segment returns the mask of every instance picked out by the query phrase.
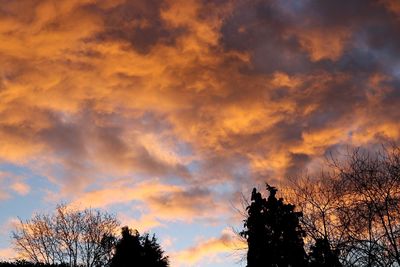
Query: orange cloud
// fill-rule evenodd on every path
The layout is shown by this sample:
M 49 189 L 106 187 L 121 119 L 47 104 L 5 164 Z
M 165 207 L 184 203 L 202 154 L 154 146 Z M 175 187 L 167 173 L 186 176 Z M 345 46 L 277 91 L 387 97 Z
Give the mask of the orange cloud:
M 6 261 L 14 259 L 16 256 L 15 251 L 11 248 L 1 248 L 0 251 L 0 259 L 4 261 Z
M 383 4 L 392 12 L 397 15 L 400 15 L 400 3 L 398 1 L 394 0 L 383 0 L 379 2 L 383 3 Z
M 174 264 L 177 264 L 177 266 L 199 266 L 198 264 L 202 261 L 213 262 L 217 260 L 215 257 L 219 254 L 223 253 L 228 254 L 232 257 L 236 257 L 239 255 L 233 255 L 233 252 L 237 252 L 245 249 L 245 244 L 236 237 L 233 233 L 226 229 L 219 238 L 212 238 L 200 241 L 194 246 L 182 251 L 173 254 L 171 258 Z
M 59 3 L 44 1 L 38 4 L 28 1 L 26 5 L 9 4 L 4 16 L 0 19 L 1 59 L 5 67 L 1 70 L 0 115 L 0 158 L 13 162 L 26 162 L 39 155 L 65 167 L 66 181 L 48 177 L 65 187 L 83 190 L 92 182 L 95 170 L 118 175 L 134 172 L 158 175 L 166 173 L 187 178 L 191 175 L 186 168 L 192 160 L 206 160 L 210 154 L 223 159 L 242 155 L 254 171 L 262 173 L 284 169 L 288 166 L 290 152 L 318 156 L 328 147 L 341 142 L 354 142 L 363 135 L 363 143 L 374 138 L 376 132 L 369 123 L 350 125 L 354 120 L 348 114 L 357 114 L 358 121 L 368 117 L 367 110 L 359 110 L 363 100 L 353 106 L 362 96 L 358 96 L 357 88 L 363 88 L 345 69 L 332 71 L 316 64 L 326 58 L 337 63 L 345 52 L 355 48 L 353 28 L 333 24 L 326 28 L 309 25 L 315 18 L 310 15 L 304 29 L 290 21 L 271 21 L 270 42 L 282 42 L 274 47 L 279 50 L 272 54 L 262 49 L 269 47 L 261 37 L 265 35 L 258 23 L 264 23 L 262 18 L 241 16 L 243 12 L 251 12 L 253 7 L 234 3 L 218 4 L 193 1 L 171 1 L 161 5 L 154 3 L 139 4 L 135 1 L 100 2 L 94 1 Z M 366 101 L 365 105 L 380 105 L 391 91 L 374 85 L 375 104 Z M 394 122 L 384 120 L 378 131 L 391 138 L 396 138 Z M 194 155 L 182 156 L 176 148 L 180 141 L 187 143 Z M 289 69 L 296 66 L 298 56 L 304 72 Z M 352 140 L 346 137 L 346 132 L 358 129 Z M 273 54 L 282 54 L 280 60 L 274 60 Z M 343 91 L 337 87 L 348 87 L 348 95 Z M 327 119 L 319 119 L 321 113 L 326 114 Z M 258 58 L 265 58 L 262 63 L 257 63 Z M 295 37 L 299 44 L 291 44 Z M 288 65 L 274 65 L 279 61 Z M 251 43 L 260 45 L 252 48 Z M 283 15 L 289 16 L 287 9 Z
M 0 194 L 0 200 L 6 200 L 11 198 L 12 196 L 12 192 L 14 192 L 20 195 L 27 195 L 30 191 L 30 186 L 23 180 L 26 179 L 22 176 L 19 176 L 14 174 L 10 172 L 2 171 L 0 171 L 0 187 L 1 185 Z
M 181 190 L 178 186 L 174 186 L 163 184 L 156 182 L 143 182 L 134 187 L 128 187 L 128 185 L 124 184 L 120 187 L 90 191 L 86 193 L 81 194 L 72 204 L 74 206 L 90 206 L 94 208 L 105 207 L 109 205 L 130 202 L 134 200 L 139 200 L 143 199 L 148 198 L 153 195 L 173 193 L 176 192 L 180 192 Z
M 397 58 L 400 54 L 399 23 L 395 1 L 380 1 L 381 5 L 368 1 L 362 5 L 320 1 L 306 1 L 296 4 L 279 1 L 221 1 L 95 1 L 33 1 L 7 1 L 0 8 L 0 162 L 23 166 L 46 178 L 58 188 L 48 194 L 55 199 L 68 198 L 78 205 L 97 207 L 138 203 L 145 207 L 138 218 L 125 220 L 146 229 L 177 220 L 191 222 L 193 217 L 211 221 L 229 212 L 221 199 L 261 181 L 282 179 L 308 167 L 317 168 L 316 163 L 327 153 L 338 147 L 378 143 L 393 139 L 399 141 L 399 79 Z M 29 192 L 26 180 L 12 176 L 3 184 L 0 199 L 13 197 L 12 191 L 23 195 Z M 208 244 L 216 250 L 221 249 L 215 239 Z M 207 213 L 210 209 L 219 211 L 214 217 Z
M 154 214 L 146 214 L 140 217 L 139 219 L 131 218 L 124 214 L 119 214 L 118 217 L 121 221 L 121 225 L 127 226 L 133 229 L 137 230 L 141 233 L 143 233 L 152 229 L 155 227 L 163 226 L 163 224 L 158 220 Z
M 327 59 L 334 61 L 338 60 L 342 55 L 344 51 L 351 32 L 347 28 L 329 29 L 322 28 L 318 29 L 313 29 L 306 31 L 299 31 L 298 36 L 299 34 L 300 43 L 303 49 L 309 53 L 309 56 L 312 61 L 317 61 Z
M 196 218 L 200 218 L 210 220 L 214 220 L 228 212 L 228 209 L 221 204 L 217 204 L 211 192 L 207 190 L 198 188 L 185 188 L 180 186 L 164 184 L 157 180 L 152 181 L 146 181 L 136 184 L 131 184 L 124 181 L 117 186 L 109 185 L 110 187 L 106 189 L 94 190 L 79 194 L 70 205 L 80 207 L 103 208 L 119 204 L 129 205 L 135 201 L 142 204 L 144 209 L 140 211 L 142 215 L 139 219 L 130 218 L 125 215 L 121 215 L 121 219 L 133 227 L 142 230 L 147 230 L 153 227 L 162 225 L 163 222 L 178 221 L 190 222 Z M 206 211 L 210 209 L 218 210 L 218 214 L 210 214 Z
M 16 182 L 12 184 L 11 187 L 14 191 L 21 195 L 27 195 L 30 191 L 30 186 L 28 184 L 20 182 Z

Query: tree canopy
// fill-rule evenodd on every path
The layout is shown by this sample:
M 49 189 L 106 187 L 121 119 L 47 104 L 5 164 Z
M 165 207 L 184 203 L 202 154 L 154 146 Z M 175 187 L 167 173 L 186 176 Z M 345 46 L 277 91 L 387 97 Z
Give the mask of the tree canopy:
M 321 239 L 317 239 L 315 243 L 311 248 L 310 255 L 309 253 L 310 259 L 310 267 L 338 267 L 342 266 L 342 265 L 339 260 L 338 255 L 338 251 L 336 250 L 332 250 L 331 246 L 328 240 L 320 238 Z
M 318 263 L 314 266 L 321 266 L 321 262 L 325 262 L 326 266 L 337 266 L 338 258 L 343 266 L 368 266 L 375 267 L 400 266 L 400 260 L 400 147 L 393 146 L 372 152 L 361 148 L 355 150 L 340 159 L 331 159 L 328 171 L 324 171 L 321 175 L 301 177 L 297 177 L 291 184 L 285 197 L 290 199 L 304 215 L 301 219 L 301 224 L 309 237 L 307 247 L 310 251 L 310 260 Z
M 284 198 L 277 198 L 277 188 L 266 184 L 267 198 L 254 187 L 251 194 L 251 200 L 247 207 L 243 230 L 239 234 L 248 242 L 247 267 L 336 267 L 347 266 L 392 267 L 400 265 L 400 148 L 371 155 L 356 149 L 344 162 L 333 161 L 333 171 L 314 178 L 306 177 L 292 181 L 291 188 L 286 188 Z M 141 266 L 152 267 L 169 267 L 169 259 L 158 242 L 157 238 L 146 233 L 142 235 L 126 226 L 121 229 L 121 236 L 116 236 L 120 225 L 116 217 L 100 210 L 88 209 L 78 210 L 65 205 L 58 205 L 54 214 L 35 214 L 31 219 L 19 222 L 12 234 L 13 239 L 20 258 L 28 261 L 0 262 L 0 267 L 34 267 L 38 266 L 49 267 L 96 267 L 100 266 L 121 267 Z
M 119 224 L 118 220 L 112 215 L 98 210 L 88 209 L 80 210 L 74 209 L 65 205 L 58 205 L 54 214 L 35 214 L 32 219 L 24 221 L 20 220 L 19 224 L 12 233 L 14 244 L 19 254 L 20 258 L 26 259 L 34 263 L 55 264 L 67 264 L 72 267 L 79 266 L 84 266 L 89 267 L 103 265 L 107 264 L 112 257 L 113 243 L 115 240 L 114 233 L 117 231 Z
M 150 238 L 149 234 L 140 235 L 138 231 L 133 231 L 127 227 L 123 227 L 121 233 L 121 239 L 117 242 L 116 247 L 115 254 L 111 262 L 111 267 L 126 267 L 137 266 L 160 267 L 168 267 L 169 265 L 168 257 L 164 255 L 164 252 L 161 248 L 156 239 L 154 235 Z
M 12 234 L 14 241 L 15 247 L 19 253 L 19 258 L 25 260 L 12 262 L 0 262 L 0 267 L 12 267 L 16 266 L 27 267 L 41 266 L 46 267 L 61 267 L 65 266 L 74 267 L 96 267 L 101 266 L 124 267 L 138 266 L 155 267 L 169 267 L 169 261 L 154 235 L 150 237 L 148 233 L 140 235 L 138 231 L 133 231 L 126 226 L 122 228 L 121 237 L 116 237 L 119 222 L 114 216 L 102 211 L 90 209 L 79 210 L 63 205 L 58 205 L 54 214 L 35 214 L 32 219 L 22 221 L 17 225 Z
M 240 233 L 248 242 L 247 267 L 261 267 L 276 266 L 280 267 L 295 266 L 307 266 L 307 261 L 303 240 L 304 232 L 300 226 L 299 219 L 302 214 L 294 210 L 295 206 L 290 204 L 285 204 L 282 198 L 278 199 L 276 197 L 277 188 L 267 185 L 267 190 L 270 196 L 266 200 L 254 187 L 251 197 L 251 202 L 247 209 L 248 216 L 244 223 L 245 229 Z

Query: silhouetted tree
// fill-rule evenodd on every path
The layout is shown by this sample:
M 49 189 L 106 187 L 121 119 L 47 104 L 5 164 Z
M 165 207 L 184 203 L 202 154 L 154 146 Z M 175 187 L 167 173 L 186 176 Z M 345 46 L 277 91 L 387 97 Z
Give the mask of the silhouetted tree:
M 304 233 L 299 223 L 299 219 L 303 214 L 294 211 L 295 206 L 290 204 L 285 204 L 282 198 L 278 199 L 276 197 L 277 188 L 267 185 L 267 189 L 269 193 L 268 199 L 263 198 L 261 194 L 254 188 L 252 192 L 251 203 L 247 208 L 248 216 L 244 223 L 245 228 L 240 234 L 246 239 L 248 244 L 247 263 L 247 267 L 263 267 L 276 266 L 280 267 L 297 266 L 307 266 L 307 257 L 305 252 L 303 239 Z
M 328 240 L 320 238 L 316 240 L 315 245 L 311 247 L 311 251 L 309 255 L 310 261 L 310 267 L 341 267 L 342 265 L 339 260 L 338 253 L 337 251 L 333 251 Z
M 157 240 L 155 236 L 154 235 L 150 238 L 149 234 L 145 234 L 143 238 L 142 239 L 142 243 L 144 254 L 144 256 L 145 262 L 149 264 L 146 266 L 159 267 L 164 267 L 169 265 L 168 261 L 168 257 L 164 256 L 164 252 L 161 247 L 157 242 Z
M 338 178 L 337 182 L 341 189 L 339 197 L 341 201 L 338 217 L 342 223 L 344 232 L 349 244 L 345 249 L 349 252 L 346 258 L 351 260 L 350 264 L 365 266 L 400 266 L 400 148 L 394 146 L 390 149 L 386 149 L 373 153 L 359 149 L 353 151 L 344 162 L 334 161 L 333 164 Z
M 321 260 L 331 254 L 330 250 L 337 256 L 343 266 L 366 266 L 375 267 L 400 266 L 400 147 L 394 146 L 390 149 L 384 148 L 378 151 L 372 152 L 360 149 L 356 149 L 340 159 L 331 159 L 329 171 L 315 177 L 298 177 L 287 191 L 290 199 L 304 215 L 301 219 L 301 224 L 307 235 L 311 261 L 316 261 L 315 266 L 321 266 Z
M 114 245 L 114 234 L 120 224 L 115 217 L 107 213 L 92 209 L 76 210 L 64 205 L 59 205 L 56 210 L 55 214 L 36 214 L 32 219 L 25 221 L 21 221 L 12 234 L 14 240 L 14 244 L 21 257 L 35 263 L 56 264 L 66 263 L 72 267 L 81 266 L 90 267 L 106 265 L 111 258 Z
M 64 264 L 54 264 L 36 263 L 30 262 L 23 260 L 16 260 L 18 261 L 8 262 L 0 262 L 0 267 L 68 267 L 68 265 Z
M 162 250 L 155 237 L 150 238 L 148 234 L 141 236 L 137 230 L 133 231 L 127 227 L 123 227 L 121 233 L 121 239 L 117 243 L 114 257 L 112 259 L 110 267 L 130 267 L 135 266 L 142 267 L 140 266 L 153 267 L 168 267 L 169 265 L 168 257 L 164 255 L 164 251 Z
M 341 194 L 341 189 L 338 185 L 336 179 L 328 174 L 323 173 L 317 179 L 307 176 L 290 179 L 291 184 L 290 188 L 286 188 L 285 193 L 285 198 L 296 204 L 297 210 L 301 211 L 303 215 L 300 219 L 300 223 L 307 236 L 305 247 L 310 251 L 310 260 L 312 266 L 342 266 L 337 264 L 339 261 L 340 249 L 348 245 L 348 241 L 344 232 L 344 225 L 342 221 L 338 220 L 339 212 L 338 207 L 342 204 L 342 200 L 338 198 Z M 332 265 L 331 262 L 336 262 L 336 265 Z M 325 264 L 326 259 L 330 261 Z M 335 255 L 335 259 L 331 258 Z

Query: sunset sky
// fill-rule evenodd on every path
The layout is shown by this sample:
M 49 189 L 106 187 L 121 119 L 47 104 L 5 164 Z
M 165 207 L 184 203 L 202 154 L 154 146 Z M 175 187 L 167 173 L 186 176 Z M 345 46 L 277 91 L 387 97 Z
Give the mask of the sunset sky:
M 339 154 L 355 146 L 374 147 L 388 141 L 399 141 L 400 135 L 400 0 L 263 0 L 0 0 L 0 258 L 6 259 L 15 256 L 11 247 L 10 232 L 18 217 L 26 220 L 35 212 L 51 212 L 57 203 L 66 202 L 79 207 L 100 208 L 116 214 L 123 224 L 156 234 L 171 260 L 171 267 L 222 267 L 245 266 L 237 262 L 243 253 L 235 250 L 240 245 L 232 236 L 231 227 L 240 227 L 243 219 L 237 211 L 242 194 L 247 196 L 254 186 L 262 188 L 265 181 L 275 184 L 305 172 L 320 169 L 327 154 Z

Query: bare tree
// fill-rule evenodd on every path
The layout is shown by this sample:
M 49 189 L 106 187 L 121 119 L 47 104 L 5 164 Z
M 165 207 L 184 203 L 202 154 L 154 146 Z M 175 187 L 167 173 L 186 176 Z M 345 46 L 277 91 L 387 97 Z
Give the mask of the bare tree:
M 360 254 L 365 254 L 364 263 L 370 266 L 385 266 L 400 265 L 400 149 L 393 146 L 390 150 L 386 149 L 373 154 L 357 149 L 348 158 L 345 164 L 333 162 L 339 176 L 342 190 L 341 198 L 343 202 L 341 206 L 341 220 L 347 222 L 345 230 L 349 240 L 353 241 L 352 249 L 355 249 L 358 259 Z
M 319 239 L 328 240 L 330 245 L 334 248 L 339 247 L 344 241 L 344 237 L 342 231 L 342 222 L 338 220 L 337 214 L 340 204 L 340 200 L 337 193 L 338 189 L 335 179 L 328 174 L 323 173 L 317 178 L 312 178 L 308 176 L 296 179 L 292 179 L 290 186 L 286 191 L 286 198 L 291 202 L 296 204 L 298 209 L 304 214 L 301 220 L 303 228 L 306 231 L 309 242 L 307 242 L 308 248 L 314 242 Z
M 31 220 L 21 221 L 12 234 L 16 248 L 22 258 L 35 262 L 43 262 L 48 264 L 65 263 L 72 267 L 79 266 L 94 267 L 92 266 L 106 265 L 110 260 L 112 256 L 113 244 L 116 241 L 114 237 L 120 224 L 115 217 L 107 213 L 98 210 L 88 209 L 80 211 L 64 205 L 57 206 L 55 214 L 36 214 Z
M 307 234 L 309 246 L 318 239 L 327 239 L 332 249 L 340 251 L 341 262 L 346 266 L 400 266 L 400 150 L 397 146 L 390 149 L 384 149 L 376 153 L 371 153 L 358 149 L 350 153 L 341 161 L 334 159 L 329 162 L 332 169 L 316 177 L 303 177 L 293 180 L 287 192 L 287 197 L 303 212 L 302 225 Z

